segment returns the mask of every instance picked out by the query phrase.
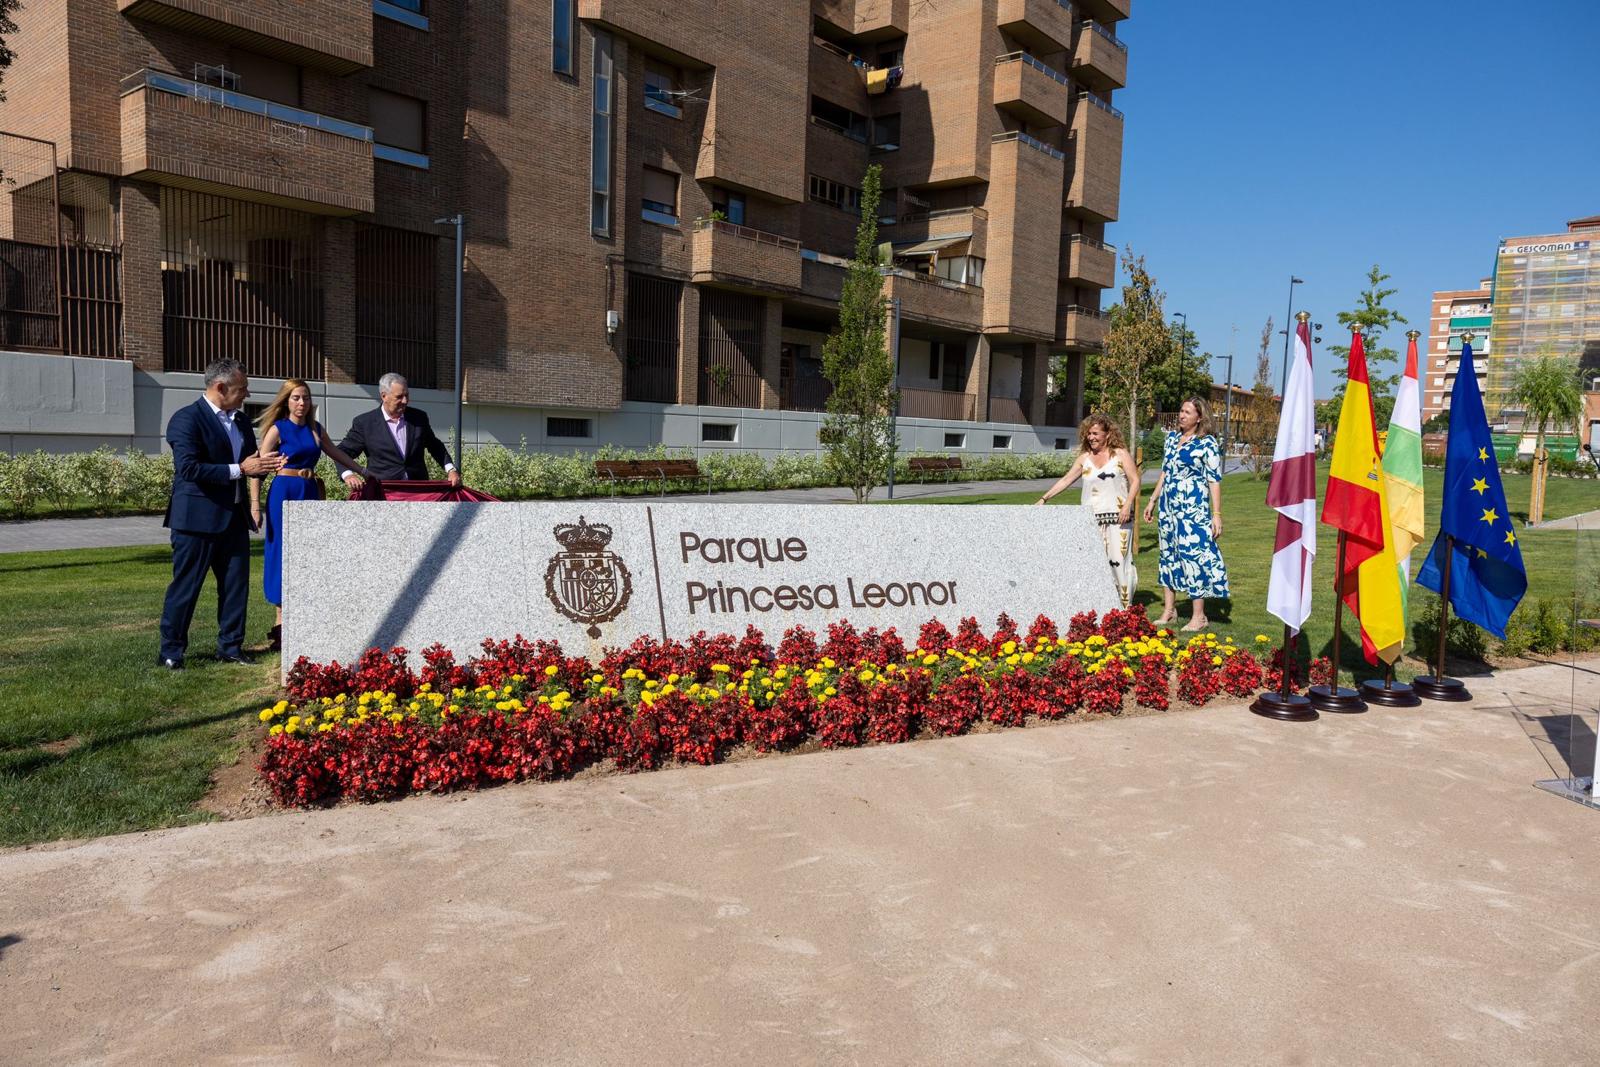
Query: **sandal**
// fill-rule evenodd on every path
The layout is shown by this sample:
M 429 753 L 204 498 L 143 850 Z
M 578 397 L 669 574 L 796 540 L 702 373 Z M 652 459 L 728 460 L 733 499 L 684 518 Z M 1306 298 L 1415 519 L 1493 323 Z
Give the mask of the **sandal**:
M 1193 621 L 1181 628 L 1183 632 L 1199 632 L 1208 628 L 1210 624 L 1208 619 L 1202 619 L 1197 623 Z

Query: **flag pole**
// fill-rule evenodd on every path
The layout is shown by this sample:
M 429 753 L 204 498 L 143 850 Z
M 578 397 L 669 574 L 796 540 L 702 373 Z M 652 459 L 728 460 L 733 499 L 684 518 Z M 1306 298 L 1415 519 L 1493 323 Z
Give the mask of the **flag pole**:
M 1368 706 L 1354 688 L 1339 686 L 1340 656 L 1342 641 L 1342 614 L 1344 604 L 1340 582 L 1345 570 L 1347 547 L 1347 534 L 1341 529 L 1338 540 L 1335 583 L 1335 615 L 1331 657 L 1332 670 L 1330 684 L 1313 686 L 1307 692 L 1311 705 L 1320 711 L 1350 714 L 1365 712 Z
M 1472 696 L 1461 680 L 1445 676 L 1444 664 L 1449 620 L 1451 572 L 1455 541 L 1454 537 L 1447 534 L 1440 590 L 1441 606 L 1435 675 L 1429 676 L 1420 676 L 1413 680 L 1412 687 L 1419 696 L 1432 700 L 1458 702 L 1470 700 Z
M 1265 717 L 1287 721 L 1311 721 L 1320 718 L 1308 697 L 1293 693 L 1291 683 L 1293 638 L 1290 627 L 1286 624 L 1284 628 L 1284 642 L 1282 648 L 1281 673 L 1281 683 L 1278 691 L 1263 691 L 1249 706 L 1251 711 Z

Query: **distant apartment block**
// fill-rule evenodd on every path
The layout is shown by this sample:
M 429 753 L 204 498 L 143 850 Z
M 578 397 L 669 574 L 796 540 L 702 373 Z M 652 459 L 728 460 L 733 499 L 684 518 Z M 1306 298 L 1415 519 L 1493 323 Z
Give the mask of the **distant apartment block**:
M 1491 279 L 1484 279 L 1476 289 L 1439 291 L 1433 294 L 1426 348 L 1419 361 L 1422 391 L 1422 418 L 1426 420 L 1448 409 L 1458 370 L 1464 336 L 1472 333 L 1475 370 L 1481 387 L 1487 378 L 1491 341 L 1492 302 Z
M 61 413 L 33 410 L 14 439 L 61 447 L 104 439 L 153 447 L 169 412 L 193 397 L 199 370 L 219 354 L 244 359 L 260 399 L 288 375 L 314 380 L 331 429 L 365 407 L 382 372 L 405 373 L 422 403 L 442 403 L 454 388 L 455 247 L 445 217 L 465 216 L 464 371 L 468 439 L 549 449 L 659 445 L 775 452 L 814 449 L 828 389 L 820 364 L 859 219 L 862 174 L 881 163 L 880 241 L 889 246 L 882 292 L 897 307 L 903 448 L 981 451 L 1069 448 L 1082 410 L 1083 358 L 1103 344 L 1102 292 L 1115 282 L 1116 258 L 1105 229 L 1118 218 L 1128 48 L 1117 32 L 1132 0 L 795 0 L 739 5 L 692 0 L 513 0 L 487 5 L 408 0 L 32 0 L 20 12 L 0 115 L 0 253 L 8 278 L 0 308 L 0 347 Z

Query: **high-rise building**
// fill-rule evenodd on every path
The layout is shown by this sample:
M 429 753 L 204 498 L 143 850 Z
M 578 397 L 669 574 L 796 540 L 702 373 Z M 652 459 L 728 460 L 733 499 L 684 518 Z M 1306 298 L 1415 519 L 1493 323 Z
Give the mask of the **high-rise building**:
M 815 448 L 828 388 L 819 368 L 860 214 L 861 180 L 870 163 L 882 165 L 883 293 L 897 310 L 902 447 L 1019 451 L 1068 447 L 1081 410 L 1082 358 L 1102 343 L 1101 292 L 1114 283 L 1116 258 L 1104 230 L 1118 216 L 1123 119 L 1113 100 L 1126 81 L 1128 48 L 1115 32 L 1132 0 L 793 0 L 735 5 L 694 0 L 511 0 L 490 6 L 416 0 L 30 0 L 20 12 L 0 118 L 0 168 L 20 179 L 0 200 L 0 254 L 18 278 L 0 301 L 0 347 L 38 386 L 27 431 L 62 447 L 102 439 L 152 447 L 174 407 L 192 400 L 203 365 L 222 354 L 245 361 L 258 399 L 289 375 L 311 379 L 332 430 L 371 403 L 371 387 L 385 370 L 408 376 L 416 399 L 442 413 L 453 392 L 456 259 L 450 216 L 465 216 L 464 383 L 467 439 L 567 450 L 609 443 L 774 451 Z
M 1463 335 L 1473 334 L 1474 363 L 1480 386 L 1485 382 L 1491 345 L 1490 329 L 1492 314 L 1491 279 L 1484 279 L 1477 289 L 1440 291 L 1434 293 L 1425 353 L 1419 361 L 1419 374 L 1422 379 L 1422 416 L 1424 421 L 1448 409 L 1459 365 Z
M 1492 313 L 1492 356 L 1486 361 L 1485 404 L 1491 423 L 1502 429 L 1520 430 L 1522 414 L 1509 393 L 1516 370 L 1525 359 L 1547 352 L 1574 356 L 1600 374 L 1600 216 L 1571 221 L 1565 233 L 1508 238 L 1499 242 Z

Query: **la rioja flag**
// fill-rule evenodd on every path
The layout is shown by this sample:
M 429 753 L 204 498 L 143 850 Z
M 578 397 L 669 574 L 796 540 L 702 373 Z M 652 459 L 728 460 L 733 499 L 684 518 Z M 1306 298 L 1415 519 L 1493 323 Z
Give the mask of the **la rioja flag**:
M 1294 354 L 1283 396 L 1267 501 L 1279 514 L 1268 588 L 1268 610 L 1298 634 L 1310 612 L 1312 600 L 1312 569 L 1316 552 L 1315 422 L 1310 328 L 1304 315 L 1295 329 Z

